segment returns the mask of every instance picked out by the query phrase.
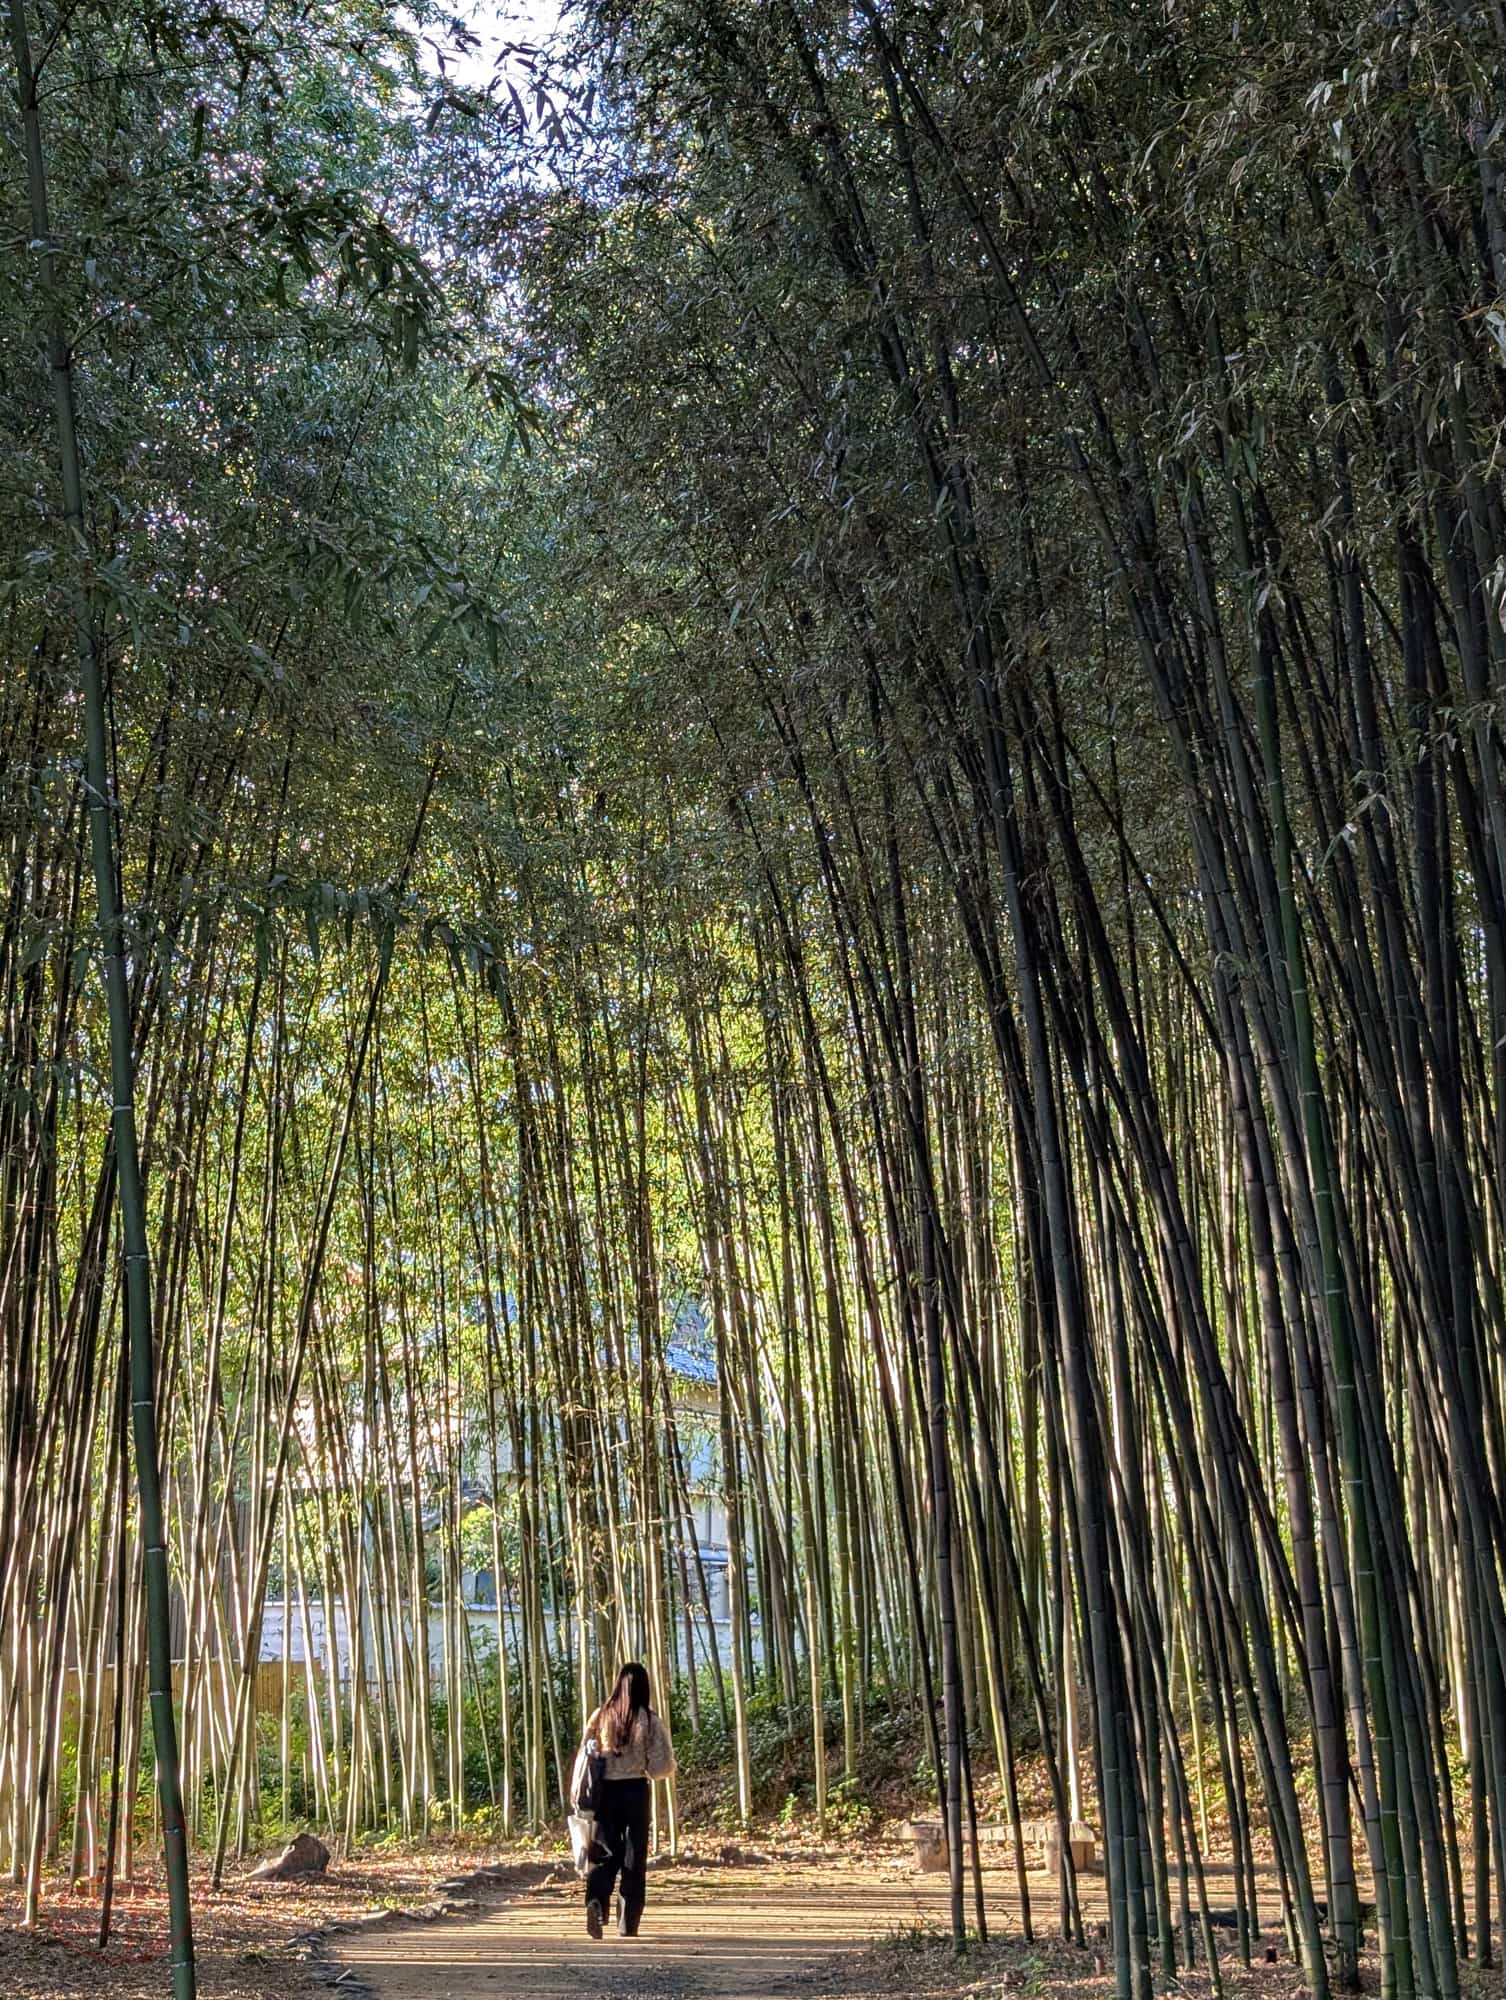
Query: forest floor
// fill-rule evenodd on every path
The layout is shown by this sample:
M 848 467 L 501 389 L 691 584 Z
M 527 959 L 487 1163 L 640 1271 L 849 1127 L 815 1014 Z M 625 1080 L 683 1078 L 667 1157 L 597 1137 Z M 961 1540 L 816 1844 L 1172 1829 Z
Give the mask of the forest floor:
M 1055 1938 L 1051 1889 L 1044 1875 L 1031 1880 L 1038 1939 L 1023 1940 L 1012 1876 L 990 1868 L 983 1877 L 992 1940 L 957 1960 L 949 1949 L 946 1877 L 917 1873 L 907 1843 L 879 1836 L 842 1846 L 727 1847 L 713 1838 L 691 1839 L 678 1859 L 653 1866 L 642 1934 L 634 1941 L 586 1939 L 579 1884 L 554 1852 L 516 1847 L 499 1857 L 471 1843 L 367 1852 L 333 1863 L 322 1881 L 273 1885 L 236 1875 L 218 1895 L 197 1884 L 195 1919 L 201 1990 L 208 2000 L 311 2000 L 333 1989 L 347 2000 L 787 2000 L 790 1995 L 843 1995 L 849 2000 L 925 2000 L 945 1993 L 980 2000 L 1111 2000 L 1113 1983 L 1096 1930 L 1103 1913 L 1101 1878 L 1084 1878 L 1084 1912 L 1092 1942 L 1082 1951 Z M 170 1991 L 161 1890 L 146 1884 L 121 1897 L 109 1950 L 97 1950 L 98 1902 L 83 1896 L 49 1895 L 36 1931 L 20 1930 L 18 1892 L 0 1884 L 0 1993 L 10 2000 L 154 2000 Z M 1277 1960 L 1242 1969 L 1228 1946 L 1223 1972 L 1226 2000 L 1302 2000 L 1306 1983 L 1275 1931 L 1265 1932 Z M 1181 2000 L 1210 2000 L 1210 1984 L 1200 1969 L 1181 1974 L 1173 1989 Z M 1469 1975 L 1469 2000 L 1503 2000 L 1500 1975 Z M 1217 1866 L 1210 1869 L 1210 1901 L 1228 1900 Z
M 428 1924 L 468 1900 L 475 1909 L 474 1890 L 460 1891 L 459 1881 L 488 1857 L 474 1844 L 437 1840 L 418 1847 L 382 1847 L 333 1862 L 323 1879 L 278 1883 L 253 1880 L 254 1859 L 227 1873 L 223 1887 L 215 1893 L 202 1866 L 195 1867 L 193 1916 L 200 1991 L 210 2000 L 259 2000 L 316 1993 L 326 1940 L 348 1928 L 374 1923 Z M 100 1898 L 48 1878 L 36 1928 L 22 1929 L 20 1887 L 0 1881 L 0 1997 L 13 2000 L 160 2000 L 169 1990 L 167 1902 L 155 1867 L 135 1882 L 117 1887 L 109 1945 L 99 1949 Z M 494 1871 L 490 1895 L 543 1878 L 548 1865 L 520 1849 L 516 1864 Z

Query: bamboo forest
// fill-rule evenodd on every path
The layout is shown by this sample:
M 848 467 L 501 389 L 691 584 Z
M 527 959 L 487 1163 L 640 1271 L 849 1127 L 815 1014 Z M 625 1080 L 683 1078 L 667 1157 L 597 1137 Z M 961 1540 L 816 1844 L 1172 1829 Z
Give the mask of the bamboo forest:
M 6 1990 L 58 1993 L 150 1889 L 165 1914 L 140 1990 L 192 1996 L 220 1899 L 298 1832 L 333 1855 L 559 1855 L 581 1730 L 626 1660 L 646 1666 L 679 1766 L 651 1791 L 658 1853 L 643 1941 L 698 1838 L 820 1837 L 861 1872 L 931 1827 L 945 1988 L 961 1992 L 990 1935 L 1076 1953 L 1106 1994 L 1269 1992 L 1438 2000 L 1493 1993 L 1506 1865 L 1506 13 L 1484 0 L 601 0 L 454 16 L 423 0 L 6 0 L 0 313 L 0 1924 L 23 1953 L 66 1904 L 82 1940 Z

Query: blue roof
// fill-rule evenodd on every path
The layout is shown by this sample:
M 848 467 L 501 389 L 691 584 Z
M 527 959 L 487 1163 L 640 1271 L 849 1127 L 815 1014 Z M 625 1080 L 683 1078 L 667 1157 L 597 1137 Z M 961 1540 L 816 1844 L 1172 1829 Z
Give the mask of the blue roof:
M 670 1333 L 665 1348 L 666 1364 L 675 1375 L 709 1386 L 718 1380 L 714 1342 L 704 1310 L 694 1298 L 684 1297 L 674 1309 Z
M 714 1385 L 718 1379 L 714 1355 L 702 1347 L 693 1347 L 686 1342 L 672 1339 L 665 1347 L 666 1364 L 672 1373 L 707 1385 Z

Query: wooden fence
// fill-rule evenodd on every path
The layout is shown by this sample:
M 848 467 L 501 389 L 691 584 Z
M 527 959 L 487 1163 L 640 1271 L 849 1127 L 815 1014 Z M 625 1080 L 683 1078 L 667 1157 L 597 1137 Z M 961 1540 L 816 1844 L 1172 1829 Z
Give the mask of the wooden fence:
M 254 1676 L 253 1708 L 256 1715 L 281 1713 L 285 1667 L 280 1659 L 259 1662 Z M 71 1667 L 66 1674 L 63 1695 L 63 1724 L 65 1732 L 76 1729 L 82 1710 L 82 1692 L 79 1670 Z M 107 1727 L 113 1714 L 114 1694 L 114 1669 L 112 1665 L 104 1669 L 96 1678 L 94 1694 L 95 1713 Z M 289 1672 L 290 1689 L 295 1695 L 306 1687 L 303 1664 L 296 1661 Z M 181 1699 L 182 1662 L 174 1662 L 174 1693 Z M 232 1684 L 240 1678 L 237 1668 L 232 1675 Z M 216 1662 L 214 1672 L 220 1671 Z

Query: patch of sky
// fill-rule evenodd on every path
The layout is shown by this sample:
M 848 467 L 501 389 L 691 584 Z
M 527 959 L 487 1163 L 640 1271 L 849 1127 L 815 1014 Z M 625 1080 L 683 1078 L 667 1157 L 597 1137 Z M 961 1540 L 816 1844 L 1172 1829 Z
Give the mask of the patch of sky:
M 508 0 L 508 5 L 485 4 L 459 8 L 454 13 L 434 11 L 412 20 L 423 64 L 430 72 L 463 89 L 484 91 L 508 71 L 516 52 L 542 47 L 560 28 L 566 9 L 560 0 Z

